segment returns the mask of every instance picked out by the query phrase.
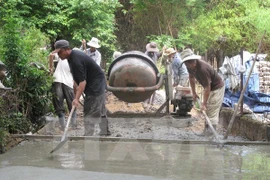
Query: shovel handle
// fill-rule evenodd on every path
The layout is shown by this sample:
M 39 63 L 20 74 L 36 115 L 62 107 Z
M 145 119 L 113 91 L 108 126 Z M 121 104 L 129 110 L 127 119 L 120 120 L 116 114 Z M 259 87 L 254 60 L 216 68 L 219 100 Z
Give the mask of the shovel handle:
M 66 126 L 64 130 L 63 137 L 62 135 L 61 142 L 65 140 L 68 129 L 73 112 L 74 114 L 75 106 L 73 105 L 68 118 Z
M 206 120 L 208 125 L 213 133 L 216 139 L 220 144 L 221 142 L 216 131 L 213 126 L 209 118 L 204 110 L 202 112 Z M 201 102 L 199 98 L 197 98 L 197 102 L 199 105 L 201 109 Z

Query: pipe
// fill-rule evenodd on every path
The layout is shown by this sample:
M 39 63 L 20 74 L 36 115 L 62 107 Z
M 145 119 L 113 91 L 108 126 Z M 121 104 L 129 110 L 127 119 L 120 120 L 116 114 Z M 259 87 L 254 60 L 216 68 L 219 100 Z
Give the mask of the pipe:
M 114 87 L 107 85 L 107 90 L 113 92 L 143 92 L 154 91 L 158 89 L 162 86 L 164 77 L 163 76 L 161 73 L 158 84 L 154 85 L 156 86 L 148 87 Z

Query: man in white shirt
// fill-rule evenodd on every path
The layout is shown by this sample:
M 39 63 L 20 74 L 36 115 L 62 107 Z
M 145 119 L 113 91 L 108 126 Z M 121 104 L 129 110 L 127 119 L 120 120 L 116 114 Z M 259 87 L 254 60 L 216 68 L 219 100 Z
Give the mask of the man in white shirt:
M 62 60 L 58 57 L 57 53 L 53 54 L 51 53 L 49 56 L 49 68 L 51 75 L 53 73 L 53 75 L 54 79 L 54 81 L 52 85 L 53 105 L 54 105 L 55 112 L 58 116 L 60 125 L 60 129 L 63 130 L 65 129 L 65 115 L 64 100 L 66 100 L 69 111 L 70 112 L 72 108 L 72 102 L 74 98 L 73 82 L 73 78 L 70 69 L 69 65 L 66 59 Z M 76 124 L 76 111 L 74 111 L 73 115 L 72 113 L 71 124 L 73 129 L 76 129 L 77 125 Z M 53 72 L 53 60 L 57 64 L 54 73 Z

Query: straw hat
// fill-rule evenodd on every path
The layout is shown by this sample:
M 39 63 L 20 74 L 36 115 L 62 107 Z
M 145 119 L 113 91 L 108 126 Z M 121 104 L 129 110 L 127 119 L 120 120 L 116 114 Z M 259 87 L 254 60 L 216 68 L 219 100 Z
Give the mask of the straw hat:
M 115 59 L 120 56 L 122 55 L 122 53 L 118 51 L 115 51 L 113 54 L 113 59 Z
M 159 48 L 158 50 L 157 45 L 155 42 L 151 42 L 146 45 L 146 50 L 149 52 L 159 52 Z
M 164 55 L 167 56 L 171 55 L 172 54 L 176 53 L 175 49 L 173 48 L 169 48 L 165 50 Z
M 96 48 L 100 48 L 100 46 L 99 43 L 98 45 L 99 41 L 97 38 L 93 37 L 87 44 L 88 46 Z
M 191 49 L 186 49 L 180 54 L 182 61 L 183 64 L 185 61 L 192 60 L 200 60 L 201 58 L 201 56 L 197 55 L 195 55 Z

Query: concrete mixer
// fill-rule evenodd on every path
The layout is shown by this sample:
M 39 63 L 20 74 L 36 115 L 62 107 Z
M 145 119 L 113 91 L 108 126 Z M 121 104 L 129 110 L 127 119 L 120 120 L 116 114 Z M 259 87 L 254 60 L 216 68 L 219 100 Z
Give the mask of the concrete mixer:
M 131 103 L 135 103 L 144 101 L 149 98 L 150 98 L 154 91 L 158 89 L 162 86 L 163 82 L 163 75 L 159 74 L 159 72 L 156 66 L 153 62 L 151 58 L 139 51 L 130 51 L 123 54 L 115 59 L 110 66 L 108 70 L 108 78 L 109 84 L 108 82 L 107 90 L 112 92 L 117 98 L 123 101 Z

